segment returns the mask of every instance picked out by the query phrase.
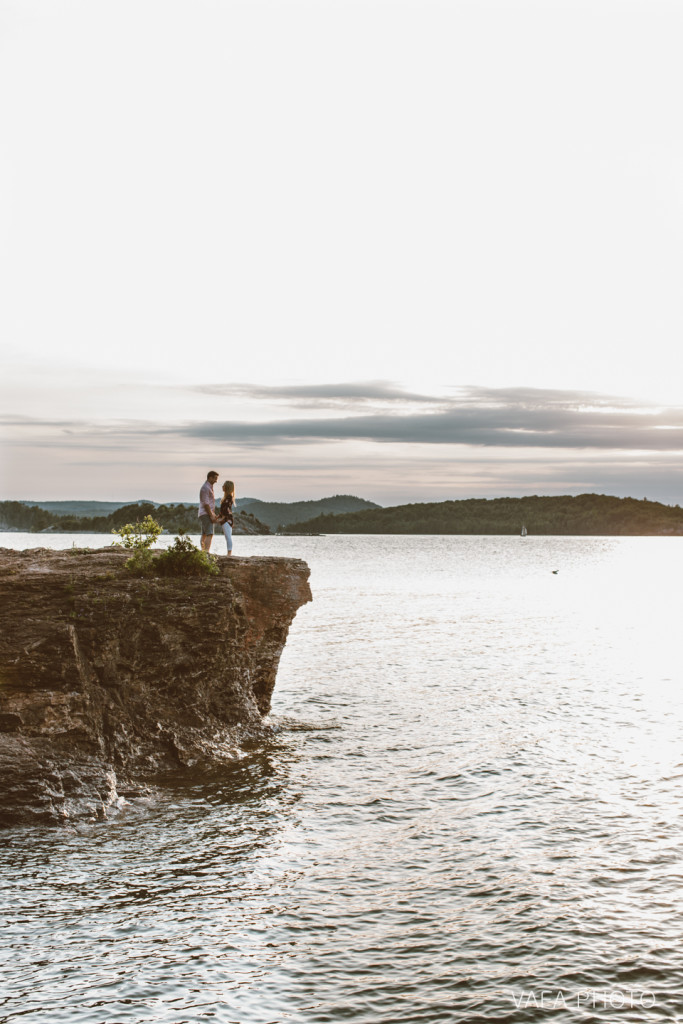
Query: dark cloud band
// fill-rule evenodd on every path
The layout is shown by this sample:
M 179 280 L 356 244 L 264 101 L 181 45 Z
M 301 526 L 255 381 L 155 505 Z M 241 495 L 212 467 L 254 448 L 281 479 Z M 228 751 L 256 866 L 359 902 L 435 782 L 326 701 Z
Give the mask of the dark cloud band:
M 297 445 L 348 440 L 393 444 L 456 445 L 521 449 L 535 448 L 661 452 L 683 452 L 683 407 L 661 408 L 619 398 L 586 392 L 516 388 L 501 389 L 461 388 L 448 397 L 409 394 L 387 383 L 374 382 L 354 385 L 325 385 L 295 388 L 269 388 L 235 385 L 263 404 L 267 398 L 279 403 L 285 398 L 296 404 L 305 397 L 313 415 L 251 421 L 231 419 L 212 419 L 176 424 L 129 421 L 108 422 L 36 421 L 26 417 L 4 417 L 5 426 L 31 433 L 37 429 L 56 440 L 89 436 L 92 444 L 111 444 L 158 436 L 211 441 L 238 446 Z M 334 415 L 323 415 L 319 402 L 335 403 Z M 389 401 L 389 407 L 370 409 L 367 402 Z M 344 414 L 338 414 L 341 401 Z
M 298 406 L 318 407 L 335 406 L 341 404 L 392 403 L 402 403 L 439 404 L 442 400 L 429 395 L 407 392 L 388 381 L 370 381 L 328 384 L 267 386 L 241 383 L 201 385 L 191 390 L 204 394 L 292 404 Z
M 683 408 L 663 409 L 647 407 L 625 399 L 585 392 L 522 388 L 504 389 L 463 388 L 452 399 L 410 395 L 393 388 L 374 384 L 362 390 L 363 400 L 375 392 L 395 401 L 411 404 L 418 398 L 436 405 L 431 411 L 423 409 L 372 413 L 362 412 L 342 416 L 280 419 L 273 421 L 207 421 L 188 424 L 180 430 L 186 436 L 240 444 L 280 444 L 340 440 L 355 440 L 391 443 L 451 444 L 519 448 L 529 447 L 661 451 L 683 451 Z M 351 414 L 355 408 L 349 394 L 347 401 Z M 319 399 L 322 391 L 319 387 L 315 392 Z

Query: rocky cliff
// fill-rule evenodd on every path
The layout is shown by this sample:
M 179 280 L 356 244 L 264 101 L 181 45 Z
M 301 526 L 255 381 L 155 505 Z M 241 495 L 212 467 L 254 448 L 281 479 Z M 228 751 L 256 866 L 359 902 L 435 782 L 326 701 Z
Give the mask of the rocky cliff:
M 307 565 L 300 560 L 271 557 L 219 559 L 220 576 L 184 579 L 132 578 L 125 570 L 126 552 L 110 548 L 94 551 L 0 550 L 0 824 L 60 822 L 106 817 L 108 809 L 143 791 L 145 786 L 164 773 L 186 770 L 200 771 L 237 756 L 239 743 L 268 733 L 264 717 L 268 712 L 280 656 L 297 609 L 311 599 Z

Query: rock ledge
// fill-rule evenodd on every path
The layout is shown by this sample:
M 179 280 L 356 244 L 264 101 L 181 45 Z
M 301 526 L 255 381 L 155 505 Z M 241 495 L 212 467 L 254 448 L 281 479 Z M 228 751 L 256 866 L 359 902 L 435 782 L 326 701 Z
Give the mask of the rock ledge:
M 296 559 L 269 557 L 219 559 L 221 576 L 199 579 L 133 578 L 122 568 L 128 554 L 117 549 L 52 551 L 43 548 L 14 552 L 0 547 L 0 614 L 3 627 L 0 639 L 0 825 L 57 823 L 106 817 L 108 810 L 143 792 L 156 777 L 181 769 L 201 771 L 237 756 L 239 744 L 269 732 L 262 718 L 268 713 L 280 656 L 297 609 L 311 599 L 306 562 Z

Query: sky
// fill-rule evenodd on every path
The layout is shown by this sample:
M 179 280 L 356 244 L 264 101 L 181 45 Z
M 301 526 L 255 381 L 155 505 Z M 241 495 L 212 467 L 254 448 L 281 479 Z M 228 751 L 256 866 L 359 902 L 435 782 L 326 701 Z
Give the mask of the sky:
M 236 482 L 237 495 L 289 502 L 347 492 L 384 504 L 477 497 L 596 492 L 683 504 L 683 5 L 677 0 L 76 0 L 0 0 L 0 499 L 193 500 L 209 468 Z

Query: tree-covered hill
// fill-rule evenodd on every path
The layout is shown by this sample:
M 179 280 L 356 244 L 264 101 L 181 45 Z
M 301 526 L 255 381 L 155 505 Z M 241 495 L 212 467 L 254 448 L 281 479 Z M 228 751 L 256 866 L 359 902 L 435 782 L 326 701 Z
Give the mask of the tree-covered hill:
M 140 520 L 150 514 L 170 535 L 182 532 L 192 535 L 199 534 L 197 506 L 180 504 L 156 505 L 150 502 L 140 502 L 123 506 L 104 516 L 57 515 L 45 509 L 20 502 L 5 501 L 0 503 L 0 530 L 28 532 L 108 533 L 128 523 Z M 233 533 L 237 534 L 269 534 L 271 529 L 248 511 L 235 512 Z
M 683 535 L 683 508 L 650 501 L 593 494 L 574 496 L 535 496 L 519 498 L 475 499 L 414 504 L 372 509 L 349 514 L 319 516 L 304 523 L 292 524 L 278 532 L 290 533 L 429 534 L 519 534 L 524 525 L 530 535 Z
M 250 498 L 238 499 L 238 508 L 247 510 L 274 530 L 279 526 L 306 521 L 317 515 L 334 515 L 353 512 L 380 507 L 376 503 L 350 495 L 337 495 L 321 499 L 286 503 L 278 502 L 269 502 Z
M 124 516 L 123 522 L 129 522 L 131 514 L 129 510 L 144 506 L 155 510 L 151 513 L 158 521 L 157 509 L 165 519 L 164 526 L 169 529 L 178 519 L 179 510 L 194 509 L 194 519 L 192 511 L 180 513 L 180 517 L 189 524 L 184 528 L 189 532 L 196 526 L 196 504 L 192 502 L 179 502 L 160 505 L 146 500 L 124 503 L 79 500 L 69 501 L 42 501 L 0 502 L 0 530 L 8 528 L 34 532 L 51 527 L 61 530 L 67 529 L 63 524 L 64 518 L 81 523 L 96 522 L 97 526 L 85 526 L 78 532 L 106 531 L 111 516 L 118 525 L 121 511 Z M 344 513 L 379 507 L 376 503 L 350 495 L 336 495 L 323 499 L 293 502 L 273 502 L 247 497 L 237 499 L 236 511 L 241 520 L 247 514 L 274 531 L 278 526 L 308 520 L 317 515 Z M 51 513 L 53 518 L 40 516 L 40 510 Z
M 79 518 L 100 517 L 106 516 L 125 505 L 142 504 L 155 504 L 146 499 L 138 499 L 134 501 L 67 500 L 48 500 L 44 501 L 24 500 L 20 503 L 32 507 L 38 507 L 59 516 L 64 515 L 72 515 Z

